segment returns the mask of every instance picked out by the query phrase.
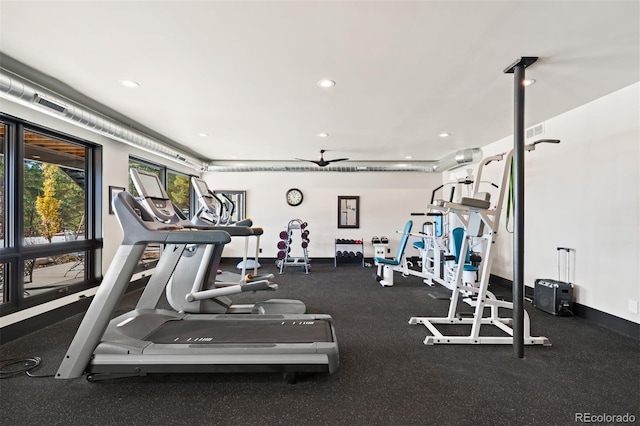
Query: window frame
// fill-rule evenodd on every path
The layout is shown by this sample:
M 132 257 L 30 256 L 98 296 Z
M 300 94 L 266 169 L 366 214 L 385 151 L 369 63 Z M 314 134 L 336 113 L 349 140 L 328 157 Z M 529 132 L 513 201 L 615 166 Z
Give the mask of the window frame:
M 4 225 L 5 243 L 0 249 L 0 262 L 7 265 L 3 289 L 4 295 L 0 308 L 0 317 L 97 286 L 102 279 L 102 215 L 101 210 L 102 188 L 102 147 L 89 141 L 27 121 L 0 112 L 0 125 L 5 126 L 5 133 L 3 150 L 5 163 L 4 185 L 5 189 L 3 209 L 5 209 Z M 85 198 L 84 202 L 85 218 L 85 238 L 81 240 L 59 242 L 43 245 L 29 245 L 24 243 L 24 177 L 25 131 L 33 132 L 55 139 L 84 147 L 85 151 Z M 26 297 L 23 278 L 24 262 L 38 258 L 58 255 L 72 252 L 85 252 L 85 269 L 83 277 L 72 283 L 62 283 L 48 291 Z

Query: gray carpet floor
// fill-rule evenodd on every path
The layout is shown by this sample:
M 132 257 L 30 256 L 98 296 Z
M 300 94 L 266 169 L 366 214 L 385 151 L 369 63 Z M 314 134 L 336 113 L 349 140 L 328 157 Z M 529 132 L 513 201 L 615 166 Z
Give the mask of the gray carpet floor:
M 640 422 L 640 343 L 575 317 L 555 317 L 528 305 L 533 335 L 544 335 L 552 341 L 552 347 L 526 346 L 524 359 L 514 358 L 512 346 L 490 345 L 454 345 L 423 346 L 426 327 L 407 325 L 411 316 L 446 316 L 448 301 L 429 296 L 444 290 L 428 288 L 418 277 L 403 278 L 396 274 L 395 287 L 383 288 L 371 277 L 375 269 L 351 265 L 314 264 L 308 276 L 302 269 L 289 267 L 279 276 L 274 265 L 266 263 L 260 272 L 276 272 L 277 293 L 244 294 L 233 299 L 239 302 L 270 298 L 293 298 L 305 301 L 308 312 L 330 314 L 334 319 L 340 353 L 340 365 L 336 373 L 308 375 L 294 385 L 284 383 L 280 374 L 161 374 L 91 383 L 84 379 L 58 380 L 21 375 L 1 380 L 0 421 L 5 425 L 432 425 L 571 425 L 587 413 L 592 416 L 632 414 Z M 0 346 L 0 359 L 40 356 L 43 361 L 33 374 L 54 374 L 81 320 L 81 314 Z M 127 294 L 117 313 L 132 309 L 140 292 Z M 491 286 L 498 296 L 510 299 L 509 289 Z

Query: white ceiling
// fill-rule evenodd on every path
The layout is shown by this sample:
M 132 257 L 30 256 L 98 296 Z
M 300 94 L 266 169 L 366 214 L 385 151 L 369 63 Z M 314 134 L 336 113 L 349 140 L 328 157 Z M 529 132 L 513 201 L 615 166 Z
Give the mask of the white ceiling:
M 102 1 L 0 1 L 0 52 L 59 81 L 175 142 L 204 160 L 290 160 L 297 157 L 316 159 L 321 148 L 331 150 L 326 157 L 348 157 L 354 160 L 436 160 L 460 148 L 479 147 L 513 133 L 513 75 L 502 71 L 521 56 L 540 56 L 538 62 L 527 69 L 527 77 L 538 81 L 526 89 L 526 127 L 537 123 L 640 80 L 640 2 L 636 1 Z M 337 81 L 333 89 L 320 89 L 315 83 L 324 77 Z M 126 89 L 117 82 L 127 78 L 141 83 L 138 89 Z M 436 135 L 445 131 L 453 135 L 445 140 Z M 326 139 L 316 136 L 322 132 L 330 134 Z

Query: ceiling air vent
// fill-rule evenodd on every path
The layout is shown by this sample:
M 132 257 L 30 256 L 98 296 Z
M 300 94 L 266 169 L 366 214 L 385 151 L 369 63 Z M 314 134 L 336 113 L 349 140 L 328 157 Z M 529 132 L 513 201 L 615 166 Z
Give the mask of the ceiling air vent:
M 34 96 L 33 102 L 43 106 L 61 113 L 65 112 L 67 108 L 66 105 L 48 99 L 43 95 L 36 93 Z
M 526 130 L 525 134 L 527 139 L 539 136 L 540 135 L 544 134 L 544 123 L 540 123 L 527 129 Z

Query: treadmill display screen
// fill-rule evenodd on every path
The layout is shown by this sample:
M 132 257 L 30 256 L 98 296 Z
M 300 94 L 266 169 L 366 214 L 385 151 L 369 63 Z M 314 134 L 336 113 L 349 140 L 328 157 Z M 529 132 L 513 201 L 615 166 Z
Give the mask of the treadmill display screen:
M 157 176 L 151 174 L 141 173 L 139 171 L 140 182 L 142 186 L 145 197 L 155 198 L 160 199 L 165 199 L 164 191 L 163 190 L 160 181 Z
M 206 196 L 208 193 L 208 188 L 205 182 L 199 179 L 194 179 L 195 184 L 197 191 L 198 192 L 200 196 Z

